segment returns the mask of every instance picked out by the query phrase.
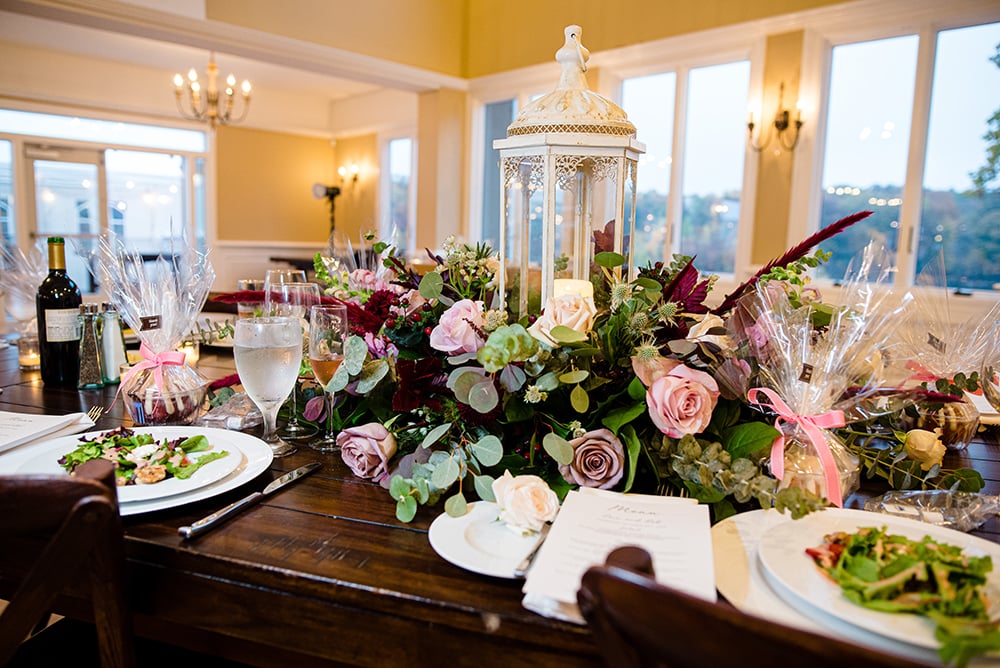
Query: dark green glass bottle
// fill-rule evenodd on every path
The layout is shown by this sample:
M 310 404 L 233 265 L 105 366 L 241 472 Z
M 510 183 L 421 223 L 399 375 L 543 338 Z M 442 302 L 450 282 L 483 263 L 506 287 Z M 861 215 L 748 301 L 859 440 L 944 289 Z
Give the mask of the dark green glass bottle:
M 36 299 L 41 377 L 44 384 L 48 386 L 77 388 L 79 375 L 79 349 L 80 339 L 79 310 L 82 300 L 81 292 L 75 282 L 67 275 L 64 238 L 51 236 L 48 240 L 49 274 L 38 288 Z

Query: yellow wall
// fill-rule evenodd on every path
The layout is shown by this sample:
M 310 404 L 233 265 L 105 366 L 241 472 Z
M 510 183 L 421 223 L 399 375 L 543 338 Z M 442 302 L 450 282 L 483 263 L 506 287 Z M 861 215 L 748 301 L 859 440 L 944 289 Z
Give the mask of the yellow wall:
M 763 264 L 780 255 L 786 250 L 791 192 L 792 170 L 794 153 L 780 146 L 776 137 L 772 137 L 770 144 L 758 154 L 758 178 L 754 218 L 756 222 L 751 250 L 751 263 Z M 764 126 L 773 123 L 778 107 L 780 85 L 785 83 L 782 107 L 790 110 L 790 130 L 794 128 L 801 67 L 804 32 L 800 31 L 768 36 L 766 45 L 762 104 L 755 113 L 755 134 L 766 131 Z
M 341 194 L 336 200 L 336 229 L 338 237 L 344 235 L 357 248 L 363 232 L 379 229 L 376 217 L 379 176 L 379 161 L 377 151 L 377 138 L 373 133 L 361 136 L 339 139 L 336 144 L 334 165 L 338 168 L 343 165 L 348 171 L 346 178 L 336 177 L 335 182 L 341 189 Z M 359 167 L 358 177 L 355 181 L 349 170 L 353 164 Z
M 464 42 L 466 35 L 466 0 L 281 0 L 205 0 L 206 18 L 242 26 L 456 76 L 462 75 Z
M 310 192 L 315 182 L 333 183 L 333 152 L 329 140 L 224 126 L 217 129 L 217 184 L 218 236 L 220 240 L 317 242 L 324 244 L 329 235 L 329 216 L 325 200 L 316 200 Z

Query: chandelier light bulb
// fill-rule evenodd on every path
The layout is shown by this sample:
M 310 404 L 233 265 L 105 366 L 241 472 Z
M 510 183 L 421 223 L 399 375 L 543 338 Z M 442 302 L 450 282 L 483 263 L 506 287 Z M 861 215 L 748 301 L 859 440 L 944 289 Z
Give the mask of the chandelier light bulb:
M 231 89 L 236 86 L 236 80 L 234 75 L 230 73 L 226 78 L 226 82 L 227 86 Z
M 191 68 L 188 73 L 188 77 L 189 81 L 194 82 L 196 82 L 198 78 L 198 74 L 196 70 L 193 68 Z

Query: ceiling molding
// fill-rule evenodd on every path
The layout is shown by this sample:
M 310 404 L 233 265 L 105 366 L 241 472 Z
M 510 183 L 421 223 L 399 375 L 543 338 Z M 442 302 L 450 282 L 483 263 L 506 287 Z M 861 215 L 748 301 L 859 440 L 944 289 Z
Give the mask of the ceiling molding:
M 469 85 L 465 79 L 326 46 L 300 41 L 274 34 L 212 20 L 203 20 L 110 0 L 0 0 L 0 9 L 16 13 L 119 33 L 226 53 L 264 62 L 335 77 L 355 80 L 401 90 L 424 92 L 443 88 L 466 90 Z

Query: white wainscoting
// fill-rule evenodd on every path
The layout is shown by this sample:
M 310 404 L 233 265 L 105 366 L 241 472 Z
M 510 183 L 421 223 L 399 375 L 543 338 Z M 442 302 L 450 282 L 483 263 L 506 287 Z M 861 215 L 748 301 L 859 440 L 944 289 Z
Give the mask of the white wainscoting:
M 237 290 L 237 280 L 253 278 L 263 279 L 267 268 L 286 268 L 290 265 L 270 260 L 275 257 L 298 258 L 305 259 L 314 257 L 317 252 L 325 248 L 326 244 L 322 242 L 311 244 L 297 244 L 286 242 L 263 243 L 259 242 L 250 243 L 232 242 L 219 242 L 211 248 L 209 257 L 216 274 L 216 278 L 212 290 L 218 292 L 228 292 Z

